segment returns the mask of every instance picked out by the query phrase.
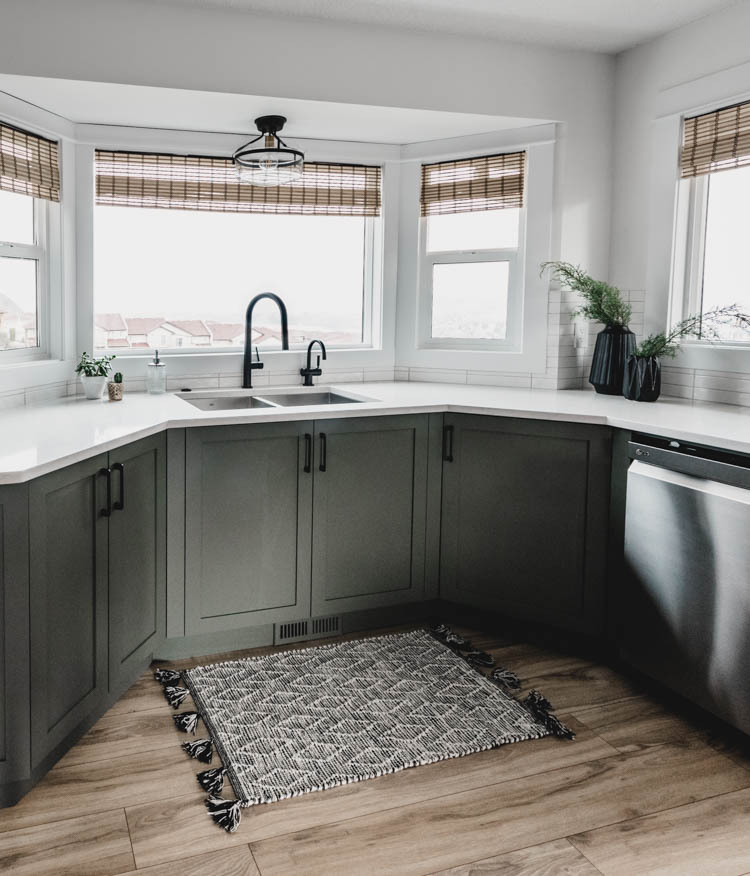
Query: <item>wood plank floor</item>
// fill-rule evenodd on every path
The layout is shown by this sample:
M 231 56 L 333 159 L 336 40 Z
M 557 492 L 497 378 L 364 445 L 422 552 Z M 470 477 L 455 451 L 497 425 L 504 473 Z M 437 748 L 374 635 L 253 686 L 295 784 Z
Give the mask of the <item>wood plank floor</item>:
M 553 876 L 633 876 L 639 874 L 746 876 L 750 873 L 750 753 L 739 738 L 664 704 L 629 679 L 591 660 L 477 631 L 461 630 L 521 677 L 525 688 L 538 687 L 578 734 L 575 742 L 544 738 L 247 810 L 236 834 L 226 834 L 208 819 L 194 774 L 201 768 L 179 750 L 184 738 L 174 728 L 159 686 L 147 672 L 19 805 L 0 811 L 0 873 L 100 876 L 141 873 L 151 876 L 270 876 L 274 874 L 404 874 Z M 214 656 L 175 664 L 181 667 L 216 660 Z

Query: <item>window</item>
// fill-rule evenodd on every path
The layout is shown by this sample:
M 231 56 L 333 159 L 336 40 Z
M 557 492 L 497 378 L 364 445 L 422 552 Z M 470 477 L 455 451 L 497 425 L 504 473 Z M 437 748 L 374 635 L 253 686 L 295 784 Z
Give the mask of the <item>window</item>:
M 521 281 L 525 152 L 517 152 L 422 166 L 420 257 L 420 346 L 459 349 L 518 350 L 521 338 Z
M 333 347 L 358 347 L 371 345 L 378 276 L 376 255 L 379 245 L 380 167 L 307 164 L 301 184 L 263 188 L 241 183 L 230 163 L 223 160 L 97 152 L 97 205 L 95 209 L 95 347 L 139 351 L 156 348 L 196 352 L 243 347 L 245 308 L 252 297 L 261 292 L 276 292 L 288 306 L 290 346 L 305 346 L 315 336 Z M 254 344 L 265 349 L 281 348 L 278 311 L 271 301 L 261 301 L 254 312 Z
M 46 317 L 46 293 L 48 272 L 46 249 L 48 201 L 59 201 L 59 178 L 57 144 L 0 122 L 0 355 L 3 362 L 10 356 L 20 357 L 37 356 L 44 350 L 44 325 Z
M 705 313 L 715 308 L 737 303 L 745 313 L 750 312 L 750 288 L 745 261 L 747 243 L 750 236 L 750 102 L 685 119 L 681 155 L 681 177 L 678 208 L 678 230 L 674 282 L 674 311 L 677 319 L 692 313 Z M 750 344 L 750 337 L 740 325 L 729 322 L 714 326 L 721 340 L 733 344 Z

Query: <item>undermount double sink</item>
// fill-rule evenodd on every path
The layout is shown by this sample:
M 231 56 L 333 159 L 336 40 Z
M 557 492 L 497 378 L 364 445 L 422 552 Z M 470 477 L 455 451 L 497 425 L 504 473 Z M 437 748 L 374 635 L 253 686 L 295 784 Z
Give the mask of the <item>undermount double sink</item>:
M 374 399 L 339 393 L 329 390 L 316 388 L 309 390 L 274 392 L 251 394 L 250 390 L 236 390 L 197 392 L 185 391 L 177 393 L 178 397 L 200 410 L 206 411 L 235 410 L 284 407 L 329 405 L 363 403 Z

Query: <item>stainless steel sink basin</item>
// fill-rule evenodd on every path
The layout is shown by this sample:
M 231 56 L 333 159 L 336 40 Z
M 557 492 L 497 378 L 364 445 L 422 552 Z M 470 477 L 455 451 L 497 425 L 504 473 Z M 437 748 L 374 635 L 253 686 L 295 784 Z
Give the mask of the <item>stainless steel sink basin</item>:
M 186 394 L 180 394 L 180 398 L 197 408 L 204 411 L 237 410 L 256 408 L 271 408 L 276 406 L 271 403 L 249 395 L 207 396 L 200 396 L 192 397 Z
M 347 404 L 367 402 L 371 400 L 363 397 L 351 396 L 321 388 L 310 391 L 302 391 L 288 390 L 251 393 L 247 390 L 207 390 L 177 393 L 178 397 L 202 411 L 238 411 L 248 409 Z
M 258 399 L 281 407 L 294 406 L 327 405 L 361 403 L 365 400 L 329 391 L 312 392 L 285 393 L 276 395 L 268 394 L 262 394 Z

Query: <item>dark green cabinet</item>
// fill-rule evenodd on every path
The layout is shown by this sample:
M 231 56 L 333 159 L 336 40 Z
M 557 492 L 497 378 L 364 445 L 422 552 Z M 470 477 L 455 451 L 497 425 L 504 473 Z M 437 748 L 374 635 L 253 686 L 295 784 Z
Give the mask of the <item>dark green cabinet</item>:
M 312 611 L 314 615 L 344 612 L 418 601 L 424 598 L 425 528 L 427 485 L 427 416 L 390 416 L 372 418 L 328 420 L 316 423 L 312 544 Z
M 29 664 L 28 533 L 27 496 L 29 488 L 25 485 L 0 486 L 0 805 L 12 804 L 23 790 L 21 783 L 29 778 L 31 768 L 29 726 Z
M 165 543 L 165 437 L 160 434 L 35 479 L 29 486 L 29 513 L 32 767 L 41 763 L 103 704 L 110 692 L 118 694 L 131 684 L 147 664 L 164 627 Z
M 166 543 L 166 441 L 163 433 L 118 449 L 109 455 L 112 482 L 113 512 L 109 518 L 109 547 L 108 570 L 109 592 L 109 691 L 120 692 L 129 686 L 148 661 L 157 643 L 164 634 L 165 621 Z
M 33 480 L 29 487 L 31 685 L 32 765 L 37 766 L 95 709 L 107 693 L 108 675 L 107 666 L 108 528 L 106 486 L 107 455 L 101 455 Z
M 610 434 L 607 428 L 573 424 L 449 414 L 445 415 L 441 548 L 441 596 L 445 599 L 491 609 L 510 616 L 547 623 L 570 630 L 598 633 L 603 631 L 610 458 Z
M 186 634 L 209 633 L 308 616 L 310 609 L 310 552 L 312 489 L 312 423 L 276 423 L 187 429 L 186 440 L 185 581 Z

